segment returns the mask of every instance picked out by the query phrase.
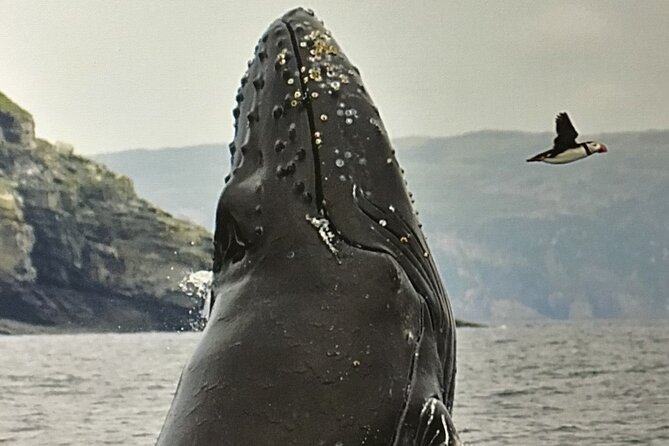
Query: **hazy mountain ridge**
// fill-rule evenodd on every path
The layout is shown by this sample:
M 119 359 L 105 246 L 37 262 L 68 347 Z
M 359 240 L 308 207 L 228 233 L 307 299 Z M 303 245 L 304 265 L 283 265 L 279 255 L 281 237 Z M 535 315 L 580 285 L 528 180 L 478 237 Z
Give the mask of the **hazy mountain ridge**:
M 216 204 L 229 168 L 229 156 L 227 147 L 219 144 L 205 144 L 183 148 L 169 148 L 154 150 L 136 149 L 93 156 L 92 158 L 106 165 L 114 171 L 121 172 L 133 179 L 138 194 L 155 203 L 160 203 L 160 206 L 169 205 L 169 210 L 177 216 L 187 218 L 203 226 L 213 229 Z
M 611 152 L 561 167 L 526 163 L 524 159 L 550 147 L 554 134 L 486 130 L 447 138 L 411 137 L 394 142 L 426 231 L 458 317 L 469 319 L 626 317 L 630 318 L 669 317 L 669 204 L 669 131 L 626 132 L 583 136 L 579 139 L 605 141 Z M 228 153 L 225 144 L 159 150 L 119 152 L 95 157 L 100 161 L 132 178 L 139 193 L 175 213 L 185 215 L 211 228 L 216 204 L 228 168 Z

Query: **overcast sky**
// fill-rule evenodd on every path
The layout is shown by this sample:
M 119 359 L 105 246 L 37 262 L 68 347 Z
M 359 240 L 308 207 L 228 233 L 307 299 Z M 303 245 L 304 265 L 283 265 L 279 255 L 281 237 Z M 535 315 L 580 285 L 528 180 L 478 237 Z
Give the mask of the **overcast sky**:
M 669 1 L 402 1 L 313 1 L 302 3 L 314 9 L 346 53 L 358 67 L 392 137 L 415 135 L 451 135 L 481 129 L 552 130 L 554 114 L 567 109 L 581 134 L 669 127 Z M 34 115 L 39 137 L 72 143 L 83 154 L 131 148 L 177 146 L 231 140 L 234 94 L 258 39 L 271 22 L 298 2 L 277 0 L 255 1 L 137 1 L 73 0 L 64 1 L 0 0 L 0 89 Z

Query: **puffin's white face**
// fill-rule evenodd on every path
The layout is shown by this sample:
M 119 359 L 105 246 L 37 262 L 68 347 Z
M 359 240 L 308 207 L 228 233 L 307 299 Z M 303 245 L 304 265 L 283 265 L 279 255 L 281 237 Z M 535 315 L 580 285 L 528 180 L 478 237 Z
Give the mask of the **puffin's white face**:
M 606 153 L 608 150 L 606 145 L 605 144 L 592 141 L 585 143 L 589 146 L 588 147 L 592 153 Z

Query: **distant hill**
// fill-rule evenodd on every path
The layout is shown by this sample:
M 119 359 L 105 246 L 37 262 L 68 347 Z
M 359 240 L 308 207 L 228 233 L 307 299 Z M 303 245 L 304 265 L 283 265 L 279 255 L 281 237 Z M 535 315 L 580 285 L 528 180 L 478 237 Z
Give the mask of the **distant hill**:
M 472 320 L 616 318 L 667 318 L 669 314 L 669 130 L 583 136 L 606 142 L 610 152 L 564 166 L 528 164 L 523 160 L 549 146 L 554 135 L 499 131 L 483 131 L 445 138 L 412 137 L 394 141 L 398 156 L 416 200 L 429 242 L 439 264 L 457 316 Z M 174 213 L 213 229 L 215 205 L 229 166 L 227 148 L 224 144 L 156 150 L 136 150 L 100 155 L 95 159 L 132 178 L 138 193 Z
M 176 216 L 186 218 L 213 230 L 216 204 L 223 185 L 223 180 L 229 169 L 229 156 L 227 146 L 210 144 L 187 147 L 161 149 L 157 150 L 137 149 L 93 156 L 95 160 L 104 164 L 114 171 L 123 173 L 132 179 L 138 194 L 152 202 L 163 206 Z

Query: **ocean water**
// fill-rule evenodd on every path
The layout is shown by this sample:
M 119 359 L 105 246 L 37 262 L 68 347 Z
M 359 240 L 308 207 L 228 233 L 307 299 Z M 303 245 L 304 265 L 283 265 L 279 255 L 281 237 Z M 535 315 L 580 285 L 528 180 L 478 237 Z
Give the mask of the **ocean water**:
M 458 329 L 458 379 L 455 406 L 455 422 L 466 444 L 475 445 L 669 445 L 669 321 L 656 322 L 593 322 Z M 199 339 L 200 333 L 146 333 L 19 336 L 0 337 L 0 445 L 153 445 L 171 400 L 181 368 Z

